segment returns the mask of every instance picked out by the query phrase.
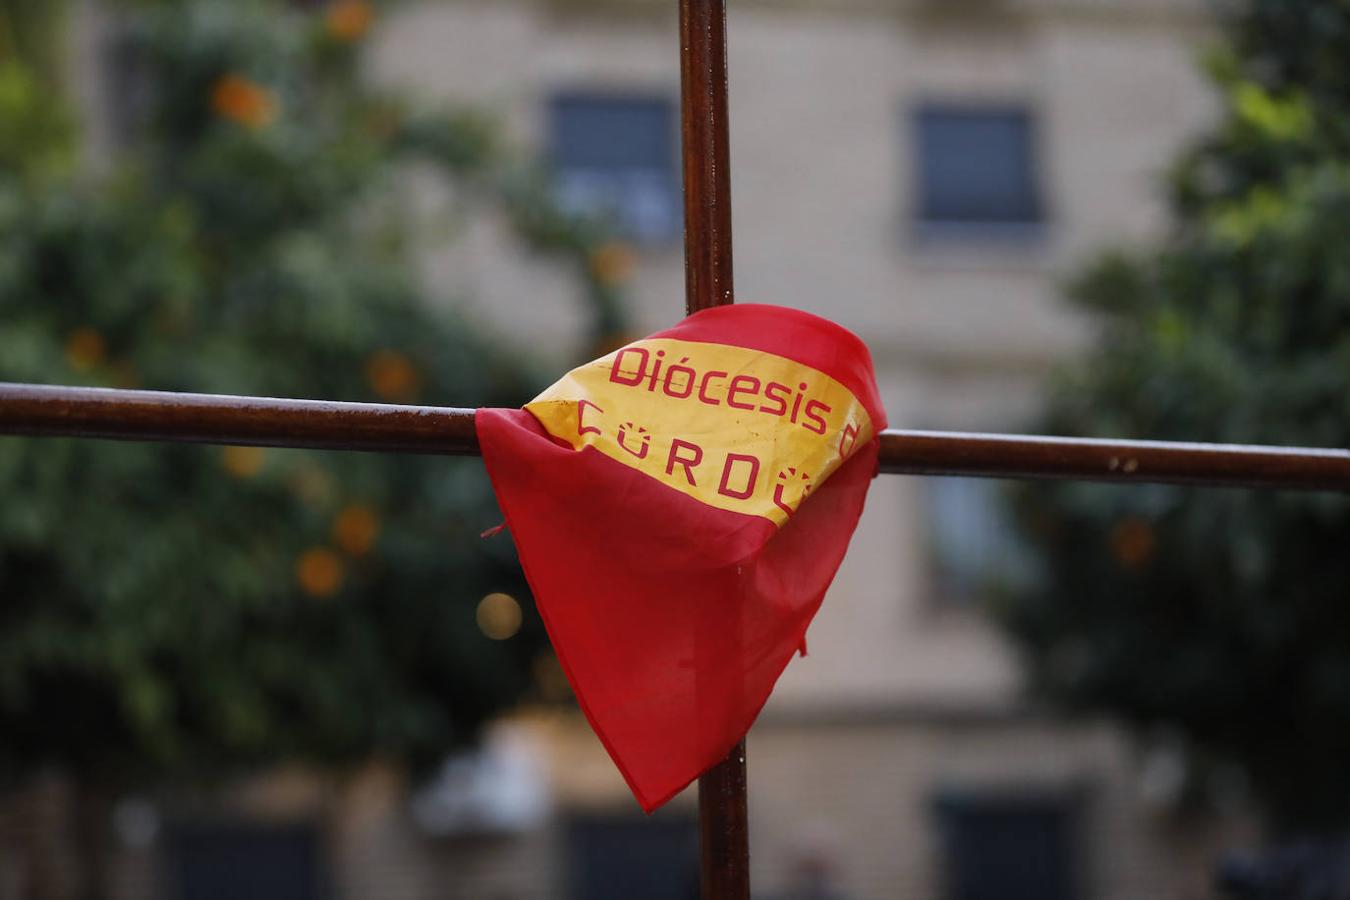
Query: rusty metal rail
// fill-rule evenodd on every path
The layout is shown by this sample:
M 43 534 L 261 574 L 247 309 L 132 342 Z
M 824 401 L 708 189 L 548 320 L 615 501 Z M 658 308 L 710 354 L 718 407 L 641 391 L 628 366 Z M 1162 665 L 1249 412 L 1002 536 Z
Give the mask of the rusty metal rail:
M 1116 440 L 1020 435 L 893 430 L 882 433 L 880 458 L 882 472 L 925 475 L 962 475 L 1030 479 L 1064 479 L 1098 481 L 1350 491 L 1350 450 L 1132 440 Z
M 0 434 L 73 437 L 454 455 L 478 455 L 478 446 L 471 409 L 131 390 L 65 387 L 0 383 Z
M 734 303 L 725 0 L 679 0 L 679 22 L 681 73 L 681 117 L 686 289 L 686 313 Z M 698 779 L 701 866 L 701 892 L 704 900 L 748 900 L 750 893 L 746 748 L 743 736 L 723 760 Z M 739 621 L 732 622 L 736 641 L 740 640 Z
M 96 438 L 451 455 L 478 455 L 472 409 L 0 383 L 0 434 Z M 1350 450 L 988 434 L 890 429 L 881 435 L 881 470 L 886 473 L 1161 483 L 1350 491 Z
M 451 455 L 478 455 L 472 409 L 99 389 L 0 383 L 0 435 L 54 436 Z M 1350 491 L 1350 451 L 891 430 L 881 434 L 881 470 L 892 473 L 1173 483 Z M 686 309 L 692 311 L 733 302 L 731 236 L 725 0 L 679 0 L 686 268 Z M 699 781 L 703 900 L 749 900 L 749 881 L 745 746 L 743 740 Z

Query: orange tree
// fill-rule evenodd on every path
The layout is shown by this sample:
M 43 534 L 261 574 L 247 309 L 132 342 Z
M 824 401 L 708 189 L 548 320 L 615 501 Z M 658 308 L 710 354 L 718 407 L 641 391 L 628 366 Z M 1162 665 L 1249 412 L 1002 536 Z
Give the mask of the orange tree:
M 305 5 L 257 0 L 123 3 L 118 95 L 125 137 L 110 170 L 98 176 L 73 169 L 70 117 L 60 114 L 48 35 L 56 4 L 0 3 L 0 99 L 8 123 L 0 150 L 0 380 L 450 405 L 518 405 L 540 384 L 531 372 L 432 299 L 414 276 L 397 185 L 410 160 L 429 165 L 448 180 L 466 215 L 489 206 L 503 211 L 525 244 L 570 266 L 601 333 L 615 328 L 620 289 L 594 261 L 608 252 L 600 227 L 560 215 L 533 169 L 503 150 L 487 120 L 467 111 L 431 112 L 362 84 L 358 62 L 375 10 L 363 1 Z M 88 778 L 189 776 L 291 757 L 337 764 L 375 754 L 421 764 L 472 736 L 485 718 L 523 695 L 546 643 L 507 540 L 479 541 L 478 532 L 499 519 L 477 462 L 358 454 L 5 439 L 0 450 L 0 766 L 11 773 L 54 763 Z M 475 620 L 479 599 L 495 591 L 521 599 L 524 622 L 510 640 L 489 640 Z M 500 638 L 516 632 L 511 603 L 498 598 L 485 629 Z
M 1098 318 L 1101 338 L 1087 360 L 1066 373 L 1044 427 L 1055 433 L 1331 447 L 1350 447 L 1350 259 L 1344 246 L 1350 215 L 1350 4 L 1248 0 L 1229 9 L 1227 48 L 1211 60 L 1224 108 L 1220 122 L 1179 162 L 1173 183 L 1174 232 L 1163 249 L 1105 258 L 1081 276 L 1074 290 L 1075 303 Z M 1030 651 L 1036 682 L 1044 693 L 1073 709 L 1107 711 L 1179 747 L 1195 775 L 1225 773 L 1218 783 L 1244 783 L 1277 828 L 1305 832 L 1350 826 L 1350 555 L 1350 501 L 1339 495 L 1067 484 L 1025 491 L 1025 521 L 1045 571 L 1040 587 L 1010 595 L 999 611 Z

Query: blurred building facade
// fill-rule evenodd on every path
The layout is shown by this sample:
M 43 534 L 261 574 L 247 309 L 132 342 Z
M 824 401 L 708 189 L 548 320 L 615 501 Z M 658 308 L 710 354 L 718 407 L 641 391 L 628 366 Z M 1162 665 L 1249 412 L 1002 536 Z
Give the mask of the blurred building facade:
M 1048 368 L 1087 337 L 1057 297 L 1064 274 L 1097 247 L 1143 240 L 1161 231 L 1164 166 L 1211 114 L 1213 102 L 1195 64 L 1207 27 L 1203 4 L 1189 0 L 817 0 L 746 0 L 729 5 L 729 50 L 735 275 L 738 300 L 796 306 L 830 317 L 863 335 L 874 354 L 890 419 L 898 427 L 996 431 L 1026 428 Z M 1156 804 L 1158 774 L 1113 726 L 1056 723 L 1026 705 L 1016 656 L 978 610 L 990 583 L 1019 576 L 1017 550 L 999 510 L 996 483 L 962 479 L 887 478 L 876 481 L 849 556 L 809 635 L 810 655 L 792 662 L 748 741 L 755 888 L 775 897 L 814 862 L 831 867 L 841 897 L 1112 898 L 1208 896 L 1210 832 L 1171 825 Z M 486 4 L 428 3 L 403 9 L 381 34 L 375 77 L 442 98 L 487 103 L 506 114 L 516 137 L 552 157 L 567 201 L 612 210 L 630 240 L 636 333 L 662 328 L 678 317 L 683 289 L 678 156 L 678 63 L 673 2 L 521 1 Z M 471 299 L 478 315 L 535 346 L 556 348 L 560 370 L 586 354 L 584 323 L 548 264 L 522 262 L 499 229 L 485 223 L 453 251 L 428 253 L 428 278 Z M 632 812 L 632 802 L 583 723 L 552 721 L 544 729 L 557 817 Z
M 737 0 L 729 17 L 734 240 L 737 299 L 811 309 L 860 333 L 872 348 L 890 420 L 896 427 L 996 431 L 1024 428 L 1050 365 L 1082 346 L 1088 331 L 1056 299 L 1063 275 L 1097 247 L 1155 237 L 1162 226 L 1162 174 L 1169 159 L 1213 112 L 1194 59 L 1208 26 L 1199 0 Z M 1026 703 L 1017 657 L 978 609 L 990 586 L 1021 576 L 1017 549 L 991 483 L 962 479 L 878 478 L 849 556 L 809 635 L 810 655 L 792 662 L 749 739 L 752 871 L 757 896 L 789 898 L 796 884 L 825 873 L 840 898 L 1180 898 L 1209 896 L 1210 851 L 1229 833 L 1167 815 L 1168 773 L 1144 759 L 1116 726 L 1056 721 Z M 119 810 L 119 893 L 138 897 L 160 885 L 213 879 L 251 852 L 277 853 L 276 871 L 295 871 L 296 897 L 657 900 L 697 896 L 692 791 L 646 820 L 579 714 L 541 710 L 503 721 L 481 756 L 450 765 L 439 782 L 415 791 L 380 765 L 336 784 L 284 772 L 242 788 L 226 820 L 252 822 L 253 831 L 169 822 L 135 806 Z M 519 140 L 553 159 L 566 203 L 613 213 L 626 240 L 605 263 L 630 282 L 635 335 L 670 325 L 683 305 L 675 4 L 669 0 L 448 0 L 400 4 L 377 32 L 371 76 L 435 99 L 491 106 Z M 561 371 L 589 354 L 585 314 L 552 264 L 525 256 L 498 222 L 473 220 L 451 246 L 426 237 L 426 278 L 502 335 L 542 353 Z M 96 15 L 77 28 L 82 41 L 97 42 Z

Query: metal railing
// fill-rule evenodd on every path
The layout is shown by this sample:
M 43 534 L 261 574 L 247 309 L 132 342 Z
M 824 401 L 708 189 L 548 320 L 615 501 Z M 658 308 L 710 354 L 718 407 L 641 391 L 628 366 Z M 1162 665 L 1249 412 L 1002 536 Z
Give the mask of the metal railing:
M 472 409 L 20 384 L 0 382 L 0 434 L 91 438 L 467 456 L 479 455 Z M 880 469 L 891 474 L 946 475 L 1336 490 L 1350 490 L 1350 450 L 1080 438 L 889 429 L 881 433 Z
M 0 383 L 0 434 L 459 455 L 479 453 L 471 409 L 12 384 Z M 1271 447 L 893 430 L 881 434 L 880 468 L 886 473 L 1064 479 L 1350 491 L 1350 451 Z M 679 0 L 687 312 L 733 302 L 728 131 L 725 0 Z M 704 900 L 749 900 L 749 885 L 745 740 L 698 781 Z

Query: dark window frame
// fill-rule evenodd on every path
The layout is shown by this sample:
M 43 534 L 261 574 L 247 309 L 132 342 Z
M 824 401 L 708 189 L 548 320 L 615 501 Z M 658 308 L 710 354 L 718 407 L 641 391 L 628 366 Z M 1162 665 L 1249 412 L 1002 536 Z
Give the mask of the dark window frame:
M 1086 895 L 1090 885 L 1091 860 L 1088 833 L 1091 787 L 1083 782 L 1056 787 L 1029 788 L 970 785 L 950 785 L 933 792 L 930 808 L 940 841 L 943 900 L 1076 900 Z M 983 847 L 993 854 L 981 860 L 963 855 Z M 1060 867 L 1047 871 L 1046 864 L 1053 859 Z M 1036 846 L 1037 838 L 1043 839 L 1045 846 Z
M 591 89 L 580 87 L 553 91 L 546 100 L 546 152 L 564 208 L 583 215 L 608 216 L 622 238 L 645 247 L 678 245 L 682 234 L 683 222 L 678 103 L 675 93 L 658 90 Z M 604 145 L 605 117 L 615 120 L 610 127 L 622 128 L 621 119 L 626 116 L 651 132 L 625 144 Z M 599 207 L 611 200 L 613 208 L 607 213 Z
M 247 894 L 257 897 L 286 897 L 292 900 L 325 900 L 332 897 L 331 866 L 319 821 L 309 820 L 277 821 L 235 816 L 177 817 L 167 823 L 163 864 L 167 896 L 179 898 L 227 898 Z
M 906 139 L 911 150 L 911 178 L 912 198 L 909 219 L 915 236 L 921 239 L 992 239 L 1039 240 L 1044 236 L 1051 217 L 1044 176 L 1045 162 L 1040 116 L 1031 102 L 1004 101 L 990 102 L 938 99 L 924 100 L 910 107 L 905 114 Z M 960 184 L 972 181 L 970 169 L 976 160 L 944 160 L 935 156 L 934 144 L 962 139 L 957 132 L 963 128 L 977 133 L 983 127 L 991 139 L 1006 139 L 1012 152 L 990 158 L 1005 168 L 1009 181 L 1001 198 L 995 198 L 983 212 L 969 195 L 961 196 Z M 949 195 L 941 196 L 946 184 Z
M 686 811 L 667 807 L 648 817 L 601 811 L 574 811 L 563 818 L 562 838 L 566 849 L 566 897 L 581 900 L 656 896 L 653 889 L 665 900 L 697 900 L 699 893 L 699 837 L 697 817 Z
M 1029 587 L 1036 577 L 1034 562 L 1017 527 L 1015 513 L 1003 482 L 965 475 L 921 478 L 921 506 L 926 523 L 922 543 L 925 581 L 930 608 L 938 611 L 975 610 L 1005 590 Z M 977 533 L 969 533 L 966 520 L 973 515 L 980 520 Z

